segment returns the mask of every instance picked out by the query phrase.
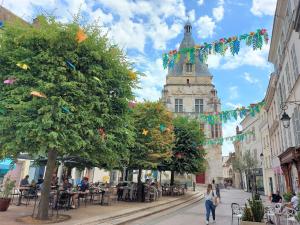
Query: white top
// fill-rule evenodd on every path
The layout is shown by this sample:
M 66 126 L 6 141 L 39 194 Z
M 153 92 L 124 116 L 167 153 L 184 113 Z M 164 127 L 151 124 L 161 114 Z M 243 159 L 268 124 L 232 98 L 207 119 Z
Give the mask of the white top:
M 295 196 L 293 196 L 291 200 L 291 202 L 293 206 L 294 209 L 298 207 L 298 199 L 297 195 Z
M 208 195 L 206 191 L 205 193 L 205 200 L 213 201 L 213 192 L 212 189 Z

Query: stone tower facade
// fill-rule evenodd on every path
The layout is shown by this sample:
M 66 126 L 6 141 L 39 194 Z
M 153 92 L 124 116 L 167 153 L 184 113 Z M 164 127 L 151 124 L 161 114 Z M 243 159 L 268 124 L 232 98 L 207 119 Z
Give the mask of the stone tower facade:
M 198 118 L 200 113 L 211 112 L 219 112 L 221 109 L 220 99 L 218 98 L 216 89 L 212 82 L 213 77 L 209 71 L 207 64 L 202 64 L 196 56 L 194 64 L 186 63 L 184 57 L 181 57 L 180 61 L 174 65 L 174 68 L 170 68 L 166 77 L 166 83 L 162 91 L 162 100 L 168 109 L 177 115 L 181 115 Z M 220 145 L 215 145 L 211 146 L 205 146 L 207 164 L 205 174 L 196 174 L 196 182 L 202 184 L 211 183 L 213 179 L 217 182 L 221 181 L 223 176 L 222 167 L 222 150 Z M 199 119 L 199 129 L 203 129 L 204 132 L 207 138 L 217 138 L 222 137 L 222 128 L 221 124 L 212 125 L 202 123 Z M 192 26 L 188 21 L 184 27 L 184 37 L 180 45 L 179 49 L 194 47 L 195 43 L 192 34 Z

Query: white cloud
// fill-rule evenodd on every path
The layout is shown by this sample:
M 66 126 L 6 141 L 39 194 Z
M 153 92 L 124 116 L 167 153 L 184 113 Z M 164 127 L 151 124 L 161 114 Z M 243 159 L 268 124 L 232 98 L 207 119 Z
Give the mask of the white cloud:
M 224 123 L 222 128 L 223 132 L 223 137 L 228 137 L 237 135 L 236 134 L 236 126 L 238 126 L 240 122 L 240 118 L 236 121 L 230 121 L 226 123 Z M 234 147 L 232 143 L 233 142 L 225 141 L 222 147 L 222 155 L 229 155 L 229 152 L 234 152 Z
M 229 88 L 229 99 L 232 100 L 237 99 L 239 97 L 238 92 L 238 87 L 236 86 L 232 86 L 230 87 Z
M 209 55 L 208 58 L 207 63 L 209 68 L 212 69 L 216 69 L 220 67 L 221 60 L 222 56 L 220 55 Z
M 216 27 L 216 25 L 212 18 L 207 15 L 203 15 L 205 16 L 198 17 L 200 18 L 196 21 L 195 26 L 198 31 L 198 35 L 200 38 L 204 38 L 211 37 L 213 34 Z
M 204 4 L 204 0 L 198 0 L 197 2 L 199 6 L 200 4 L 200 6 Z
M 191 22 L 194 22 L 195 20 L 195 10 L 194 9 L 188 12 L 189 21 Z
M 213 9 L 213 17 L 215 18 L 216 22 L 218 22 L 222 20 L 224 16 L 224 0 L 219 0 L 218 5 L 218 7 L 214 8 Z
M 259 82 L 259 80 L 253 77 L 250 73 L 246 72 L 243 74 L 243 78 L 251 84 L 255 84 Z
M 235 69 L 239 67 L 247 65 L 249 66 L 253 66 L 261 68 L 270 68 L 271 64 L 267 61 L 267 58 L 269 50 L 270 45 L 264 45 L 261 50 L 254 50 L 250 47 L 244 46 L 242 46 L 240 51 L 238 55 L 232 56 L 230 52 L 231 51 L 227 51 L 225 57 L 222 59 L 226 62 L 219 67 L 222 69 Z
M 254 15 L 259 16 L 267 15 L 270 16 L 274 15 L 277 0 L 252 0 L 252 6 L 250 10 Z
M 232 109 L 235 109 L 241 107 L 243 106 L 241 105 L 243 104 L 239 103 L 236 104 L 231 102 L 227 102 L 224 104 Z

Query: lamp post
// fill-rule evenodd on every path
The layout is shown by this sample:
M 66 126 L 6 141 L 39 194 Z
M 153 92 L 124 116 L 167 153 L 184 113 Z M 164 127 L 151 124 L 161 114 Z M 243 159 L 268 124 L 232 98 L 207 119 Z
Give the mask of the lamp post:
M 300 101 L 286 101 L 288 102 L 284 102 L 281 104 L 281 108 L 283 111 L 283 113 L 280 119 L 282 121 L 284 129 L 285 128 L 289 128 L 290 124 L 290 118 L 291 120 L 290 116 L 286 113 L 287 108 L 288 108 L 287 104 L 296 104 L 296 105 L 300 106 Z

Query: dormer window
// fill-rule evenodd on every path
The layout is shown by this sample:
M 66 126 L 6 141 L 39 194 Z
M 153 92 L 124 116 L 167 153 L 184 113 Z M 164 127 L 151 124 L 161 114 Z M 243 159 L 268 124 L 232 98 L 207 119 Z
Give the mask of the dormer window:
M 186 66 L 186 72 L 191 73 L 192 71 L 192 64 L 191 63 L 187 63 Z

